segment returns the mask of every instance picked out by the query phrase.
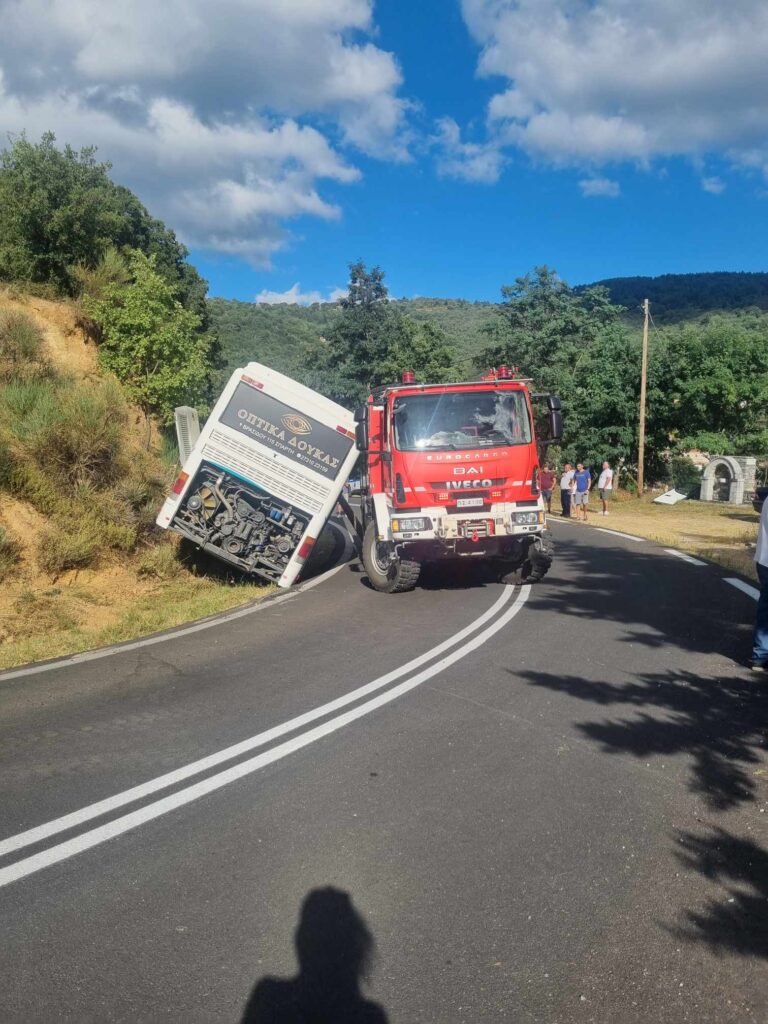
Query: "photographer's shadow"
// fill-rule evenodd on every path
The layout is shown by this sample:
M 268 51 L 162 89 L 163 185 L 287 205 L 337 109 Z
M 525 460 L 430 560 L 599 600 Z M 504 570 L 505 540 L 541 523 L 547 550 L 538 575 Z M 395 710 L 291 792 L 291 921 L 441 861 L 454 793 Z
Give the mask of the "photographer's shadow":
M 364 998 L 360 990 L 361 983 L 367 979 L 374 949 L 373 937 L 361 915 L 356 911 L 348 893 L 329 887 L 311 891 L 304 900 L 295 939 L 299 968 L 299 974 L 293 979 L 262 978 L 253 989 L 240 1024 L 387 1024 L 387 1016 L 379 1005 Z

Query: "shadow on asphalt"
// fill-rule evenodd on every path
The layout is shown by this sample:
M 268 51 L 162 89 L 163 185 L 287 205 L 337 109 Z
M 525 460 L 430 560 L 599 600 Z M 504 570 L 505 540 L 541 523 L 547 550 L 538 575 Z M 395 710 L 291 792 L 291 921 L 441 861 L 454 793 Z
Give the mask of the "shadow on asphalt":
M 423 564 L 416 589 L 432 591 L 478 589 L 498 582 L 498 573 L 486 564 L 478 562 L 464 562 L 458 560 Z M 352 569 L 360 574 L 362 585 L 371 590 L 374 589 L 361 565 Z
M 369 976 L 375 945 L 373 937 L 364 919 L 354 906 L 348 893 L 331 887 L 311 891 L 304 900 L 295 937 L 299 974 L 291 979 L 263 978 L 254 987 L 240 1024 L 387 1024 L 387 1016 L 379 1005 L 364 998 L 360 989 Z
M 717 954 L 729 951 L 748 956 L 768 958 L 768 853 L 751 839 L 738 837 L 720 828 L 713 828 L 702 836 L 684 832 L 679 838 L 680 847 L 676 855 L 682 866 L 691 871 L 696 871 L 725 889 L 726 899 L 721 904 L 711 899 L 702 910 L 686 912 L 684 925 L 672 931 L 678 939 L 704 943 Z
M 739 668 L 749 654 L 752 622 L 726 622 L 721 610 L 704 601 L 691 602 L 691 573 L 675 573 L 657 557 L 637 550 L 571 545 L 561 538 L 553 571 L 547 582 L 534 589 L 529 603 L 533 610 L 547 610 L 586 621 L 600 618 L 623 626 L 625 643 L 661 649 L 675 647 L 696 655 L 712 654 L 712 675 L 678 669 L 658 672 L 624 670 L 621 680 L 592 681 L 579 676 L 509 669 L 509 673 L 531 685 L 563 693 L 577 700 L 620 711 L 621 717 L 574 723 L 580 733 L 607 754 L 628 754 L 638 757 L 685 755 L 691 760 L 689 788 L 716 815 L 754 801 L 765 773 L 766 735 L 768 728 L 768 688 Z M 723 899 L 713 900 L 703 909 L 682 911 L 683 924 L 673 931 L 679 938 L 704 942 L 714 950 L 768 958 L 768 853 L 751 838 L 739 837 L 715 826 L 701 835 L 690 833 L 677 838 L 675 855 L 688 870 L 700 873 L 718 886 Z M 558 578 L 557 566 L 569 566 L 568 578 Z M 724 586 L 723 604 L 732 599 Z M 722 657 L 736 663 L 723 666 Z

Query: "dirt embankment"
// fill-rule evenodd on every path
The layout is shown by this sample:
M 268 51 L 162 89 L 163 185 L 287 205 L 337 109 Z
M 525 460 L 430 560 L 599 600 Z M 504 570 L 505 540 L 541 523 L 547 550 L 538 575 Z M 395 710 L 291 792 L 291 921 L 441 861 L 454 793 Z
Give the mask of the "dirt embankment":
M 0 486 L 0 527 L 17 547 L 19 559 L 0 585 L 0 669 L 132 638 L 240 604 L 264 592 L 264 587 L 239 581 L 199 576 L 188 562 L 179 559 L 176 538 L 163 533 L 144 536 L 132 551 L 103 550 L 91 565 L 51 575 L 41 567 L 41 554 L 52 526 L 50 518 L 10 488 Z M 78 325 L 76 308 L 73 303 L 57 302 L 0 289 L 0 313 L 24 313 L 42 330 L 45 354 L 61 376 L 86 384 L 102 380 L 97 348 Z M 125 448 L 129 462 L 142 460 L 154 477 L 171 481 L 176 467 L 164 452 L 160 432 L 153 423 L 148 454 L 146 422 L 141 411 L 128 405 Z

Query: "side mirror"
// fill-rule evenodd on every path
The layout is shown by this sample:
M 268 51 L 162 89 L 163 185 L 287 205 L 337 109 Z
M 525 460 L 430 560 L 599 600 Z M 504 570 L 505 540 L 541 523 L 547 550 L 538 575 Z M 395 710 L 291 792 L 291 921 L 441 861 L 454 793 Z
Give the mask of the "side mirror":
M 366 419 L 367 411 L 367 405 L 361 405 L 356 408 L 354 415 L 354 421 L 357 423 L 364 423 Z
M 365 453 L 368 449 L 368 434 L 367 423 L 363 417 L 363 420 L 357 422 L 355 432 L 356 446 L 359 451 Z
M 562 404 L 558 395 L 549 395 L 547 401 L 549 412 L 549 436 L 548 441 L 552 444 L 558 444 L 562 441 L 563 431 L 563 425 Z

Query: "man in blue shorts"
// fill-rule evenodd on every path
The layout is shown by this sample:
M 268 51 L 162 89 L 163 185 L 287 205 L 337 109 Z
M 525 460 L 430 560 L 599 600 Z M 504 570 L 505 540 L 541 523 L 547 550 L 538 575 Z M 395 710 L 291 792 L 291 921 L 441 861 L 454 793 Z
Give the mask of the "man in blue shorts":
M 584 468 L 583 463 L 578 463 L 574 477 L 575 489 L 572 499 L 575 506 L 576 514 L 576 518 L 586 522 L 589 497 L 592 482 L 589 470 Z

